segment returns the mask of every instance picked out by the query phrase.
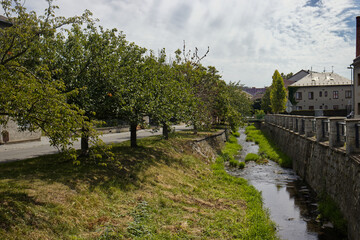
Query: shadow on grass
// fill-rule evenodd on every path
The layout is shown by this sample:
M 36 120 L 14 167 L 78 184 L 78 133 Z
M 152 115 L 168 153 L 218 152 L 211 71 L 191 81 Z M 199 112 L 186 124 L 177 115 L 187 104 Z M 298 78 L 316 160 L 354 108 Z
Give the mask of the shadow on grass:
M 158 163 L 164 163 L 168 165 L 181 161 L 171 156 L 167 150 L 172 147 L 171 142 L 163 140 L 159 137 L 153 137 L 139 140 L 139 147 L 135 148 L 131 148 L 127 142 L 119 144 L 113 146 L 112 150 L 115 155 L 116 160 L 120 165 L 110 163 L 106 168 L 93 163 L 89 163 L 83 158 L 80 166 L 73 165 L 71 161 L 65 160 L 60 154 L 48 155 L 22 161 L 0 164 L 0 181 L 5 179 L 14 180 L 25 180 L 30 184 L 38 179 L 50 183 L 61 183 L 72 189 L 76 189 L 77 184 L 84 183 L 88 185 L 90 190 L 98 186 L 108 187 L 109 185 L 118 187 L 126 191 L 131 186 L 137 186 L 139 178 L 142 172 L 146 170 L 148 167 Z M 0 191 L 4 189 L 0 185 Z
M 28 196 L 28 194 L 19 192 L 14 192 L 11 190 L 7 191 L 1 191 L 0 196 L 0 229 L 9 230 L 13 226 L 19 223 L 24 223 L 24 221 L 27 225 L 36 226 L 40 222 L 38 217 L 34 213 L 29 210 L 29 205 L 35 205 L 39 206 L 44 204 L 36 201 L 33 197 Z

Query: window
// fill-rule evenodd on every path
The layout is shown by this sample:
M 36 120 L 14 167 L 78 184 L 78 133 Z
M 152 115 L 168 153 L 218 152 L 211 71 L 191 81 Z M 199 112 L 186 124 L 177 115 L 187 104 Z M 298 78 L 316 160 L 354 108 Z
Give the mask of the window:
M 302 106 L 296 106 L 296 110 L 302 110 Z
M 314 93 L 313 92 L 309 92 L 308 94 L 308 98 L 311 99 L 315 98 L 314 97 Z
M 319 97 L 322 97 L 322 91 L 319 92 Z
M 314 106 L 309 106 L 309 110 L 314 110 Z
M 301 100 L 302 98 L 302 93 L 300 92 L 296 92 L 295 96 L 296 98 L 296 100 Z
M 358 82 L 358 87 L 360 84 L 360 72 L 357 76 Z
M 339 105 L 333 105 L 333 110 L 338 110 L 339 109 Z
M 324 93 L 325 98 L 326 97 L 328 96 L 328 92 L 326 90 Z
M 334 99 L 338 99 L 339 98 L 338 91 L 333 91 L 333 97 Z
M 360 110 L 360 103 L 358 103 L 358 110 L 356 114 L 359 114 Z
M 346 90 L 345 93 L 345 98 L 351 98 L 352 96 L 352 91 L 350 90 Z
M 323 109 L 323 106 L 320 106 L 319 109 Z
M 326 106 L 325 104 L 324 109 L 327 110 L 328 108 L 327 104 Z

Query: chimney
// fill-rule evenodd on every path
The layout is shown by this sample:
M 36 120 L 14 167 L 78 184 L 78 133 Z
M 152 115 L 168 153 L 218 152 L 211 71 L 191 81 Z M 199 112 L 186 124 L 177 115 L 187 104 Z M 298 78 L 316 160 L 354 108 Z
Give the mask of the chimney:
M 360 56 L 360 16 L 357 16 L 356 19 L 356 58 Z

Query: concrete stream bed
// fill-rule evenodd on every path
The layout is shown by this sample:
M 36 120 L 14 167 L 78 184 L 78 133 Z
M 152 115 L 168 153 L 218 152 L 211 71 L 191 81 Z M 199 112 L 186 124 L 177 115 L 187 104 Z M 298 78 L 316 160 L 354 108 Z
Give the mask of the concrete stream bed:
M 269 210 L 271 218 L 277 225 L 278 234 L 281 239 L 296 240 L 324 240 L 347 239 L 335 231 L 331 223 L 327 222 L 320 222 L 318 219 L 318 205 L 316 201 L 316 195 L 304 181 L 298 177 L 292 169 L 286 169 L 281 167 L 275 162 L 270 161 L 265 164 L 257 164 L 253 162 L 247 163 L 245 169 L 238 169 L 228 168 L 227 171 L 231 175 L 244 178 L 258 190 L 262 192 L 264 207 Z M 243 150 L 238 154 L 238 161 L 244 161 L 245 156 L 249 153 L 258 153 L 258 146 L 252 142 L 246 142 L 246 137 L 244 129 L 239 130 L 240 136 L 238 139 L 238 143 L 243 146 Z

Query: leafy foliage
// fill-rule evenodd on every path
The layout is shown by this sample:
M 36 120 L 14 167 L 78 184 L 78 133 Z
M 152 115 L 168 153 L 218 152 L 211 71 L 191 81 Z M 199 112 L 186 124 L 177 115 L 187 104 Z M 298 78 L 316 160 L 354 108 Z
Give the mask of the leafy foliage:
M 287 97 L 287 93 L 285 87 L 284 88 L 284 83 L 282 78 L 277 70 L 275 70 L 275 71 L 272 78 L 273 78 L 272 86 L 271 87 L 270 96 L 271 108 L 274 113 L 278 113 L 284 111 L 286 106 Z
M 0 113 L 3 117 L 0 118 L 0 124 L 6 124 L 7 120 L 11 118 L 18 122 L 22 129 L 33 131 L 40 129 L 49 136 L 51 144 L 62 150 L 66 150 L 72 145 L 72 141 L 79 137 L 78 129 L 82 127 L 92 128 L 92 123 L 88 122 L 83 110 L 73 104 L 68 104 L 67 99 L 77 92 L 65 92 L 65 86 L 64 81 L 51 77 L 61 69 L 52 66 L 55 54 L 54 49 L 50 46 L 55 40 L 55 34 L 62 26 L 74 23 L 81 23 L 87 20 L 91 14 L 87 11 L 80 17 L 67 18 L 61 17 L 55 17 L 54 12 L 55 7 L 51 5 L 51 1 L 48 1 L 49 5 L 45 12 L 47 14 L 43 16 L 37 16 L 35 12 L 27 12 L 25 8 L 17 1 L 3 0 L 1 3 L 6 16 L 13 26 L 11 27 L 0 29 L 0 87 Z
M 265 92 L 261 100 L 261 109 L 266 113 L 270 113 L 272 112 L 271 105 L 270 95 L 271 93 L 271 87 L 267 87 L 269 88 L 266 88 Z

